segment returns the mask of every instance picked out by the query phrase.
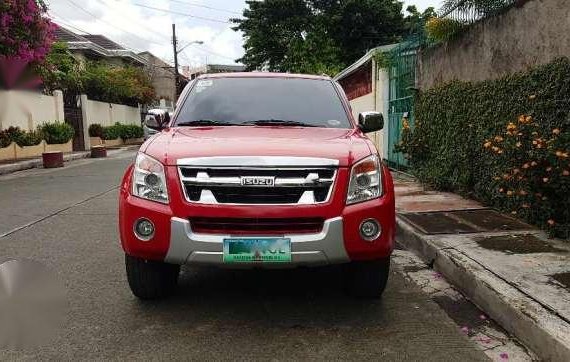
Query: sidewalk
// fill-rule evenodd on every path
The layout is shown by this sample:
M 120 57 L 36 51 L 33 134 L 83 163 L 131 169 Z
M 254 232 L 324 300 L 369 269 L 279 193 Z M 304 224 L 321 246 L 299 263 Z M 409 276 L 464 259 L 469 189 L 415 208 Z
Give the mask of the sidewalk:
M 416 253 L 454 284 L 469 298 L 490 316 L 545 360 L 570 361 L 570 243 L 548 239 L 544 233 L 511 217 L 484 207 L 478 203 L 454 194 L 426 190 L 412 178 L 399 173 L 393 173 L 396 191 L 397 229 L 399 242 Z
M 0 165 L 0 175 L 9 174 L 15 172 L 33 168 L 40 168 L 43 166 L 42 157 L 27 159 L 23 160 L 19 160 L 8 163 L 3 161 Z M 75 152 L 64 154 L 64 161 L 66 162 L 90 157 L 90 151 L 82 151 L 80 152 Z M 130 149 L 137 149 L 141 145 L 132 145 L 123 147 L 111 149 L 107 149 L 107 154 L 111 155 Z

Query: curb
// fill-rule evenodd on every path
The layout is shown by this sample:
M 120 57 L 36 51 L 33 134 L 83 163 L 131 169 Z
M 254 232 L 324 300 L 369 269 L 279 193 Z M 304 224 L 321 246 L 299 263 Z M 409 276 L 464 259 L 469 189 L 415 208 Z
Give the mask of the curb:
M 524 343 L 542 359 L 552 361 L 570 361 L 570 324 L 556 315 L 461 252 L 452 248 L 438 248 L 430 242 L 429 238 L 415 230 L 411 225 L 397 216 L 397 241 L 414 252 L 440 272 L 465 295 L 510 333 Z
M 43 163 L 41 158 L 35 159 L 18 162 L 12 164 L 0 165 L 0 175 L 4 175 L 16 172 L 34 168 L 39 168 L 43 166 Z M 64 155 L 64 160 L 65 162 L 88 158 L 90 157 L 90 151 L 83 151 Z M 137 148 L 138 150 L 139 146 L 136 145 L 132 146 L 123 147 L 118 149 L 108 150 L 108 155 L 111 155 L 125 151 Z

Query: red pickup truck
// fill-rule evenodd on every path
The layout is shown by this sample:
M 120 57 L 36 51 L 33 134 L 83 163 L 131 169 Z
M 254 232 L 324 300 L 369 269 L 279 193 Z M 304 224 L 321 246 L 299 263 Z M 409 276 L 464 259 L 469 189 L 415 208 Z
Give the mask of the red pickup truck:
M 269 73 L 226 73 L 201 76 L 187 86 L 180 98 L 177 109 L 169 125 L 142 145 L 133 165 L 126 170 L 120 190 L 119 213 L 120 236 L 125 255 L 128 281 L 133 294 L 143 300 L 167 296 L 176 285 L 181 265 L 214 265 L 226 267 L 278 268 L 343 264 L 347 290 L 357 296 L 380 297 L 387 283 L 391 253 L 394 247 L 395 215 L 393 183 L 388 169 L 382 162 L 374 145 L 364 134 L 383 129 L 383 116 L 376 112 L 361 113 L 357 122 L 353 119 L 348 101 L 341 87 L 328 77 Z M 146 126 L 157 129 L 161 127 L 148 118 Z

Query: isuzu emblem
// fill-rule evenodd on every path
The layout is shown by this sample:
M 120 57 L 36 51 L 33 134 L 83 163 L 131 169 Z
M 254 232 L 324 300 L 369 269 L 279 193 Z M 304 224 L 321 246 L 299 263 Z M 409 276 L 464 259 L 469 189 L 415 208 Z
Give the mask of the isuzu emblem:
M 269 176 L 244 176 L 240 177 L 241 186 L 248 186 L 269 187 L 273 187 L 274 185 L 275 177 Z

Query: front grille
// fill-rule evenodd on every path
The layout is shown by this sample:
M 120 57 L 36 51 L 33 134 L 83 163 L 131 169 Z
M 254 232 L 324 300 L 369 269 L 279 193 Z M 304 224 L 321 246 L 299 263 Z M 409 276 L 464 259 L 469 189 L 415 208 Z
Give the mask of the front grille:
M 191 218 L 190 222 L 192 230 L 197 233 L 218 234 L 234 234 L 239 235 L 243 234 L 252 235 L 272 235 L 293 234 L 318 233 L 322 231 L 324 219 L 320 218 L 220 218 L 198 217 L 196 218 Z
M 217 204 L 314 204 L 328 201 L 336 174 L 336 168 L 332 167 L 312 168 L 261 168 L 203 167 L 179 166 L 179 173 L 187 200 L 191 202 Z M 273 186 L 254 186 L 242 185 L 241 177 L 269 177 L 273 179 Z

